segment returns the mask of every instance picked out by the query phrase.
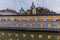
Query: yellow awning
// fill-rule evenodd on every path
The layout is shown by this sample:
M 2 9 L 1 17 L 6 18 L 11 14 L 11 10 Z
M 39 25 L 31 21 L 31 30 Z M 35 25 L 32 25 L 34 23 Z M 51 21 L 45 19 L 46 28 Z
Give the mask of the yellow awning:
M 38 21 L 43 21 L 44 17 L 43 19 L 43 16 L 38 16 Z
M 23 16 L 22 19 L 22 21 L 27 21 L 27 17 L 25 16 Z
M 30 21 L 35 21 L 35 17 L 34 16 L 30 16 Z
M 53 21 L 53 17 L 51 16 L 47 16 L 46 20 L 49 21 Z

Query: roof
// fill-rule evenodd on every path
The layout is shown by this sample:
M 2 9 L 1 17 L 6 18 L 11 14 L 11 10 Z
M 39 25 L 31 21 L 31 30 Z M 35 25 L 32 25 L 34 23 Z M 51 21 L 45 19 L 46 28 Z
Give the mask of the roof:
M 7 9 L 0 10 L 0 12 L 8 12 L 15 13 L 19 14 L 20 13 L 15 10 L 12 10 L 7 8 Z

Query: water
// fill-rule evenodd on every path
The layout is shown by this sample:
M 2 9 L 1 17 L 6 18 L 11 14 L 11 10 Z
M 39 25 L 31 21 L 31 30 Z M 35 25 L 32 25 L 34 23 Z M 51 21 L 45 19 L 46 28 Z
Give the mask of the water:
M 60 40 L 60 32 L 44 32 L 40 31 L 42 32 L 38 31 L 40 32 L 34 31 L 14 31 L 10 30 L 12 31 L 8 30 L 0 30 L 0 40 Z

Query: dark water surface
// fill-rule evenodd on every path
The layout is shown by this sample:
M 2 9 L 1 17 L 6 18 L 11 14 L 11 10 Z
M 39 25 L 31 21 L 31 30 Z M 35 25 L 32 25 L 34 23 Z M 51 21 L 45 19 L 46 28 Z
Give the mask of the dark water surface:
M 9 30 L 0 30 L 0 40 L 60 40 L 60 32 L 48 32 L 42 31 L 44 32 L 40 31 L 21 31 Z

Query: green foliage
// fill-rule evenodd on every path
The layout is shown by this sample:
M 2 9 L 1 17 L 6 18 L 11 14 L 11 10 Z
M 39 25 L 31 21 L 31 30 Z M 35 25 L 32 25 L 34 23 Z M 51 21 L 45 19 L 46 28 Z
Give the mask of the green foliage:
M 37 7 L 36 10 L 37 14 L 39 14 L 45 9 L 42 7 Z

